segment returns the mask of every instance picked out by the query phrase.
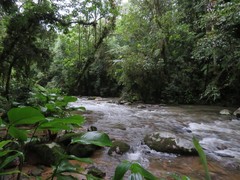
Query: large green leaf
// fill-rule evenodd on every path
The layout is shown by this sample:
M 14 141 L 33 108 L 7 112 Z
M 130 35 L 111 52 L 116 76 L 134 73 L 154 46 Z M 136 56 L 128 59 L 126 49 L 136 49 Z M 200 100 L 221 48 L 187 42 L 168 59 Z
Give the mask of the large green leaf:
M 65 160 L 61 161 L 61 162 L 57 168 L 57 172 L 55 173 L 60 174 L 66 172 L 71 173 L 69 172 L 74 173 L 79 173 L 79 166 L 75 165 L 73 165 L 69 162 L 67 161 L 69 160 Z
M 139 173 L 132 173 L 129 177 L 128 179 L 131 180 L 143 180 L 143 176 Z
M 137 163 L 132 163 L 131 167 L 130 168 L 130 169 L 132 173 L 137 175 L 138 174 L 139 174 L 143 177 L 148 180 L 157 180 L 157 178 L 152 174 Z
M 88 132 L 84 134 L 80 137 L 77 137 L 72 139 L 72 143 L 76 143 L 89 144 L 93 144 L 99 146 L 112 146 L 112 142 L 109 137 L 106 133 L 103 133 L 94 131 L 92 132 Z
M 14 138 L 22 141 L 26 141 L 27 139 L 27 131 L 26 130 L 22 130 L 15 128 L 17 127 L 11 126 L 8 131 L 9 134 Z
M 38 129 L 46 129 L 54 131 L 67 130 L 71 130 L 70 126 L 67 125 L 63 123 L 59 123 L 58 121 L 51 120 L 53 121 L 48 121 L 43 123 L 40 125 L 39 125 Z
M 16 159 L 16 158 L 22 156 L 20 157 L 24 157 L 23 153 L 18 151 L 16 154 L 9 156 L 8 156 L 4 159 L 3 160 L 0 164 L 0 171 L 2 169 L 7 165 Z
M 77 98 L 73 96 L 64 96 L 63 101 L 69 103 L 69 102 L 73 102 L 77 101 Z
M 211 179 L 208 168 L 206 156 L 203 150 L 198 141 L 194 136 L 193 139 L 193 143 L 200 157 L 200 159 L 205 171 L 206 180 L 211 180 Z
M 124 161 L 120 163 L 115 170 L 115 174 L 114 175 L 113 180 L 121 180 L 124 176 L 124 175 L 130 168 L 132 164 L 133 163 L 131 163 L 127 161 Z
M 120 180 L 124 177 L 125 173 L 129 170 L 131 171 L 131 176 L 130 174 L 129 179 L 134 180 L 142 180 L 143 178 L 147 180 L 157 180 L 157 178 L 152 174 L 137 163 L 132 163 L 127 161 L 123 161 L 122 163 L 118 165 L 115 171 L 115 172 L 113 180 Z
M 45 119 L 44 115 L 38 110 L 34 108 L 30 107 L 24 107 L 22 108 L 14 108 L 10 110 L 9 110 L 8 114 L 8 118 L 10 122 L 12 125 L 29 124 L 34 124 Z
M 1 141 L 0 144 L 0 150 L 6 145 L 11 142 L 13 141 L 10 140 L 4 140 L 6 141 Z
M 90 164 L 94 162 L 89 158 L 80 158 L 73 155 L 66 155 L 66 159 L 72 160 L 76 160 L 80 162 L 89 163 Z
M 62 118 L 54 119 L 53 121 L 60 123 L 67 124 L 71 124 L 82 125 L 85 121 L 84 117 L 83 117 L 79 115 L 73 115 L 75 116 L 65 117 L 67 118 Z
M 19 152 L 15 150 L 10 150 L 6 149 L 8 150 L 1 150 L 0 153 L 0 157 L 2 157 L 10 153 Z
M 0 172 L 0 176 L 7 175 L 17 174 L 21 172 L 18 170 L 11 170 L 13 171 L 8 171 Z

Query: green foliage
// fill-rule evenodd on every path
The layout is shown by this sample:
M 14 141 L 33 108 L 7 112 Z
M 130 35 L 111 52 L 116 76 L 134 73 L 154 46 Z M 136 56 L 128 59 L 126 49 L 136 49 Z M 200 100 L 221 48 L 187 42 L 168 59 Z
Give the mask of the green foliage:
M 76 143 L 76 142 L 84 144 L 93 144 L 99 146 L 112 146 L 112 142 L 107 134 L 94 131 L 92 132 L 88 132 L 84 134 L 80 137 L 74 138 L 72 139 L 72 143 Z
M 14 125 L 27 124 L 34 124 L 41 121 L 45 119 L 45 118 L 41 112 L 36 109 L 35 109 L 31 107 L 24 107 L 20 108 L 12 108 L 12 109 L 8 111 L 7 116 L 8 114 L 8 118 L 10 125 Z
M 7 145 L 14 142 L 15 141 L 9 140 L 5 140 L 0 142 L 0 176 L 4 175 L 8 175 L 17 174 L 21 172 L 18 170 L 10 170 L 6 171 L 5 169 L 9 163 L 12 163 L 12 161 L 18 158 L 19 158 L 23 159 L 24 157 L 23 153 L 19 151 L 15 150 L 12 150 L 7 147 Z
M 118 165 L 115 171 L 115 173 L 113 179 L 114 180 L 119 180 L 123 179 L 124 176 L 129 169 L 131 172 L 129 179 L 138 180 L 143 178 L 149 180 L 157 180 L 157 178 L 149 172 L 142 167 L 137 163 L 133 163 L 126 161 L 124 161 Z
M 44 116 L 59 117 L 64 117 L 69 114 L 66 113 L 72 109 L 70 109 L 68 107 L 68 103 L 73 102 L 74 102 L 78 99 L 76 97 L 70 96 L 65 96 L 61 94 L 59 89 L 47 89 L 39 85 L 35 85 L 32 92 L 30 92 L 30 97 L 27 102 L 28 105 L 34 106 L 40 110 L 42 110 L 40 111 L 46 115 Z M 83 110 L 85 109 L 83 108 L 78 108 Z
M 53 172 L 50 178 L 53 179 L 55 178 L 60 179 L 77 179 L 73 176 L 71 175 L 67 175 L 64 173 L 78 174 L 82 172 L 83 170 L 84 169 L 79 166 L 81 165 L 74 165 L 69 162 L 69 160 L 75 160 L 81 162 L 88 163 L 92 163 L 92 160 L 88 158 L 79 158 L 72 155 L 68 155 L 64 153 L 60 152 L 58 152 L 60 156 L 60 157 L 58 160 L 58 161 L 55 166 L 51 167 L 53 168 Z
M 199 155 L 200 159 L 205 171 L 205 179 L 207 180 L 211 180 L 211 179 L 208 168 L 206 156 L 204 152 L 197 139 L 194 137 L 193 139 L 193 143 Z

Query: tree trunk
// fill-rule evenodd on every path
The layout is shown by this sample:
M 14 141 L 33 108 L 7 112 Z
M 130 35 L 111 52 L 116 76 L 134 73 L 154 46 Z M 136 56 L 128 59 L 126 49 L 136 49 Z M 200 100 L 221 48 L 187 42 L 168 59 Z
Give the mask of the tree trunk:
M 16 59 L 12 59 L 14 60 L 10 63 L 7 74 L 7 78 L 6 81 L 4 94 L 9 101 L 10 84 L 12 72 L 12 69 L 14 64 L 16 61 Z

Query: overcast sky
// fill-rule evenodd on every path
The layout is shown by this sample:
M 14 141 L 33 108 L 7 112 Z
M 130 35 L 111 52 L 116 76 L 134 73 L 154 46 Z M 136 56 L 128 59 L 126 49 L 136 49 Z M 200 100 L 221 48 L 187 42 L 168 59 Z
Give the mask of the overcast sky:
M 122 0 L 123 4 L 124 3 L 128 2 L 128 0 Z

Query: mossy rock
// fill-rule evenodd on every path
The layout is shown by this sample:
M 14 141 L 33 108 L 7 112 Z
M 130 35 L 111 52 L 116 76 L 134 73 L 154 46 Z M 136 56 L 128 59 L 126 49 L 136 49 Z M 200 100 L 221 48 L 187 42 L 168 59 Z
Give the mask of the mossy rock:
M 130 146 L 126 143 L 121 141 L 115 140 L 117 141 L 113 141 L 112 145 L 109 150 L 108 153 L 110 155 L 112 155 L 114 153 L 122 155 L 123 154 L 129 151 L 130 150 Z
M 58 138 L 57 138 L 56 142 L 62 146 L 66 148 L 71 142 L 72 138 L 80 137 L 84 134 L 82 133 L 68 133 L 66 134 L 65 134 L 61 136 Z
M 99 149 L 101 147 L 94 145 L 90 144 L 86 144 L 76 143 L 71 144 L 72 138 L 80 137 L 84 134 L 82 133 L 69 133 L 62 136 L 57 139 L 57 143 L 61 145 L 64 149 L 65 148 L 68 154 L 77 156 L 78 157 L 91 157 L 95 151 Z
M 93 167 L 88 168 L 88 170 L 87 174 L 91 175 L 98 178 L 102 178 L 103 179 L 106 175 L 106 173 L 96 167 L 93 166 Z
M 28 164 L 37 165 L 43 165 L 47 166 L 56 165 L 62 156 L 65 152 L 63 148 L 57 144 L 55 143 L 45 144 L 33 142 L 26 144 L 25 148 L 25 152 L 26 162 L 28 162 Z
M 184 139 L 177 137 L 173 134 L 165 132 L 154 132 L 156 133 L 152 133 L 145 136 L 144 140 L 145 144 L 155 151 L 162 152 L 178 154 L 185 155 L 197 155 L 197 152 L 193 146 L 191 141 L 188 141 Z
M 92 144 L 87 144 L 73 143 L 75 144 L 70 144 L 67 148 L 67 153 L 71 155 L 76 155 L 74 156 L 82 158 L 85 157 L 91 157 L 94 153 L 96 151 L 99 149 L 100 149 L 100 147 Z

